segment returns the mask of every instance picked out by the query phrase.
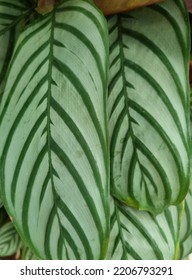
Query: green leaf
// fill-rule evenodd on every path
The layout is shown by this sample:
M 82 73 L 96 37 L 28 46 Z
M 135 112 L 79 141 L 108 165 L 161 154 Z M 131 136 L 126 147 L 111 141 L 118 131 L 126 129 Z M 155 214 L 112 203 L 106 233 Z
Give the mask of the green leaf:
M 12 54 L 17 35 L 19 31 L 25 23 L 26 19 L 29 15 L 29 13 L 30 9 L 29 9 L 27 1 L 20 0 L 14 1 L 16 0 L 0 0 L 0 44 L 1 48 L 0 55 L 0 93 L 1 93 L 4 82 L 4 80 L 6 73 Z
M 23 245 L 21 249 L 21 260 L 38 260 L 38 258 L 31 250 L 28 246 L 24 245 Z
M 111 144 L 110 152 L 111 156 L 111 183 L 112 193 L 116 198 L 133 207 L 150 211 L 154 213 L 161 213 L 167 206 L 180 203 L 186 196 L 189 185 L 189 92 L 188 72 L 189 56 L 189 39 L 188 16 L 183 0 L 167 0 L 165 2 L 133 11 L 127 14 L 121 14 L 109 18 L 108 23 L 110 38 L 110 57 L 109 110 L 110 121 L 109 125 Z
M 21 243 L 20 237 L 17 232 L 12 222 L 9 222 L 0 227 L 0 255 L 1 257 L 10 256 L 16 253 L 16 252 L 20 247 L 20 241 Z
M 22 237 L 41 259 L 95 259 L 104 258 L 109 237 L 109 197 L 108 174 L 108 153 L 106 115 L 108 48 L 108 37 L 106 20 L 100 11 L 89 1 L 70 0 L 64 1 L 49 14 L 27 27 L 19 37 L 10 66 L 7 81 L 0 108 L 0 118 L 1 190 L 2 198 Z
M 191 175 L 190 187 L 189 191 L 186 197 L 184 204 L 184 212 L 182 218 L 181 226 L 180 239 L 180 252 L 179 259 L 183 259 L 187 257 L 191 252 L 192 254 L 192 177 Z M 192 166 L 192 161 L 191 164 Z
M 162 213 L 156 216 L 154 216 L 150 213 L 143 211 L 136 210 L 117 201 L 111 200 L 111 232 L 108 253 L 105 259 L 118 259 L 151 260 L 169 260 L 178 258 L 179 234 L 182 210 L 182 206 L 171 206 Z

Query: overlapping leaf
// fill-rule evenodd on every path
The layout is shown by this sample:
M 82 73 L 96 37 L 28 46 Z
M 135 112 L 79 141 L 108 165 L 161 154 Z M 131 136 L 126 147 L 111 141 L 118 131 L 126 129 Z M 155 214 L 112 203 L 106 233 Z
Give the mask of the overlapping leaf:
M 4 79 L 7 69 L 12 53 L 17 35 L 17 33 L 25 23 L 25 19 L 29 16 L 29 9 L 27 1 L 19 0 L 18 1 L 12 0 L 0 0 L 0 94 L 2 90 L 2 84 L 4 83 Z
M 184 214 L 182 219 L 181 228 L 181 234 L 180 239 L 181 243 L 180 250 L 180 254 L 179 259 L 183 259 L 187 257 L 191 252 L 192 254 L 192 185 L 186 198 L 185 203 L 185 209 Z
M 31 250 L 28 246 L 22 245 L 21 252 L 21 260 L 38 260 L 38 258 Z
M 111 17 L 108 22 L 110 37 L 110 63 L 109 110 L 110 121 L 109 125 L 111 144 L 111 186 L 113 195 L 118 199 L 136 208 L 148 210 L 159 214 L 167 205 L 180 203 L 186 195 L 189 185 L 189 92 L 188 77 L 189 43 L 188 17 L 184 2 L 180 0 L 167 0 L 165 2 L 133 11 L 128 14 L 121 14 Z
M 123 259 L 146 260 L 170 260 L 178 257 L 179 235 L 180 225 L 182 210 L 182 206 L 171 206 L 161 214 L 154 216 L 152 214 L 142 211 L 136 210 L 121 203 L 116 201 L 111 201 L 111 233 L 107 259 Z
M 0 227 L 0 255 L 1 257 L 10 256 L 15 253 L 19 249 L 21 242 L 20 238 L 12 222 L 9 222 Z
M 11 62 L 0 110 L 0 119 L 1 189 L 2 197 L 22 237 L 35 251 L 40 258 L 53 259 L 95 259 L 104 258 L 108 241 L 109 221 L 108 154 L 106 126 L 106 106 L 108 51 L 108 38 L 106 22 L 103 16 L 90 1 L 71 0 L 62 2 L 52 12 L 29 26 L 19 37 Z

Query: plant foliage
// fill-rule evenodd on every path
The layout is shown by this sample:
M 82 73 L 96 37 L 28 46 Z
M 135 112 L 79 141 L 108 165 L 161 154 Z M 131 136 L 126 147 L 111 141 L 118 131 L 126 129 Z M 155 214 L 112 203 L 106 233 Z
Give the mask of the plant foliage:
M 183 0 L 151 1 L 145 2 L 161 2 L 133 11 L 114 15 L 106 18 L 91 0 L 30 1 L 0 0 L 0 42 L 2 49 L 0 56 L 0 194 L 0 256 L 6 256 L 19 251 L 21 259 L 168 259 L 185 258 L 192 250 L 192 192 L 190 183 L 191 141 L 189 82 L 190 36 L 188 13 Z

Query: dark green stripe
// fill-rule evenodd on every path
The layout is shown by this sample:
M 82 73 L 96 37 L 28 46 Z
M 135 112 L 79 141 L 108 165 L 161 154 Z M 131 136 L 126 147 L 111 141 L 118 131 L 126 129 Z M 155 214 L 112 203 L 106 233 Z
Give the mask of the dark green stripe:
M 120 167 L 122 170 L 122 167 L 124 155 L 126 155 L 125 152 L 126 148 L 128 145 L 130 137 L 130 132 L 128 129 L 125 136 L 122 140 L 121 138 L 121 143 L 123 140 L 121 152 L 121 156 L 120 159 L 121 157 Z
M 172 191 L 167 175 L 164 170 L 164 169 L 157 160 L 148 148 L 136 137 L 135 137 L 134 141 L 136 148 L 137 149 L 147 158 L 158 172 L 161 179 L 165 188 L 165 203 L 170 203 L 172 192 Z
M 144 174 L 148 179 L 151 183 L 153 187 L 156 194 L 158 194 L 158 189 L 153 178 L 147 168 L 142 164 L 140 164 L 142 168 L 142 171 Z
M 79 222 L 71 211 L 65 203 L 60 200 L 62 199 L 58 200 L 58 207 L 61 211 L 62 213 L 74 229 L 76 233 L 81 241 L 84 248 L 85 256 L 86 254 L 86 259 L 91 260 L 95 259 L 94 258 L 91 246 L 90 247 L 89 241 L 87 238 L 86 234 L 83 229 Z M 62 222 L 63 228 L 65 228 L 64 224 Z M 60 218 L 61 220 L 63 219 L 61 218 Z M 74 238 L 73 238 L 74 240 L 76 239 Z
M 62 239 L 64 239 L 62 235 L 60 233 L 60 236 L 58 240 L 57 248 L 57 252 L 58 258 L 59 260 L 63 260 L 63 255 L 64 243 L 63 245 L 64 240 Z M 65 256 L 65 253 L 64 254 Z
M 175 219 L 174 222 L 171 214 L 171 211 L 168 207 L 168 209 L 166 209 L 164 213 L 168 227 L 169 227 L 171 234 L 173 238 L 174 243 L 176 244 L 176 243 L 178 239 L 178 237 L 175 233 L 175 227 L 177 227 L 178 231 L 177 230 L 177 235 L 179 231 L 179 227 L 178 223 L 179 217 L 178 218 L 175 222 Z
M 72 238 L 70 233 L 66 228 L 62 227 L 62 234 L 65 240 L 66 246 L 65 244 L 66 248 L 66 254 L 69 260 L 70 258 L 71 260 L 70 251 L 68 247 L 70 247 L 70 248 L 73 252 L 75 256 L 76 261 L 77 260 L 81 260 L 81 256 L 79 251 L 75 243 L 73 238 Z
M 142 260 L 144 259 L 140 256 L 139 255 L 135 250 L 130 244 L 129 242 L 125 242 L 126 249 L 128 253 L 128 257 L 129 255 L 133 258 L 131 259 L 138 260 Z
M 109 84 L 108 91 L 108 96 L 110 96 L 112 92 L 112 91 L 118 83 L 120 79 L 124 79 L 122 77 L 121 67 L 120 66 L 118 70 L 115 74 L 111 79 Z M 119 92 L 123 95 L 124 94 L 123 81 L 122 82 L 122 90 Z M 118 98 L 119 94 L 117 91 L 117 96 Z
M 50 181 L 50 176 L 49 172 L 48 172 L 44 180 L 41 190 L 39 201 L 39 212 L 40 210 L 41 204 L 43 200 L 45 194 L 47 190 L 49 181 Z
M 134 147 L 133 146 L 133 152 L 130 163 L 130 167 L 128 171 L 127 178 L 127 194 L 129 194 L 138 204 L 138 201 L 135 196 L 136 195 L 137 195 L 139 191 L 140 194 L 140 190 L 142 186 L 140 184 L 140 188 L 138 190 L 138 186 L 136 186 L 133 184 L 135 175 L 135 170 L 138 163 L 138 166 L 140 166 L 138 160 L 137 152 L 136 151 Z M 142 173 L 141 175 L 141 180 L 142 178 Z M 131 153 L 132 151 L 128 152 Z M 141 174 L 141 169 L 140 172 Z M 138 178 L 138 173 L 137 176 Z
M 45 235 L 44 243 L 44 247 L 45 251 L 46 259 L 52 260 L 53 259 L 51 253 L 50 247 L 51 239 L 51 235 L 54 234 L 53 229 L 52 231 L 54 218 L 58 217 L 57 216 L 56 210 L 56 206 L 54 205 L 53 205 L 51 210 L 50 208 L 50 213 L 49 218 L 47 222 L 46 229 L 44 233 Z

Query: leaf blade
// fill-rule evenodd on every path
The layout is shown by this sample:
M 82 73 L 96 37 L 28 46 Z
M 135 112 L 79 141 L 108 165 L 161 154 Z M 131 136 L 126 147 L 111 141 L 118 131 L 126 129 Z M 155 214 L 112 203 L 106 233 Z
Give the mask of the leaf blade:
M 94 259 L 102 258 L 105 253 L 109 227 L 106 217 L 108 213 L 108 157 L 105 104 L 106 100 L 107 76 L 107 30 L 105 20 L 99 11 L 88 1 L 63 1 L 53 12 L 26 28 L 20 37 L 11 63 L 7 85 L 1 105 L 1 131 L 5 132 L 2 140 L 3 158 L 1 162 L 1 179 L 4 185 L 2 193 L 13 219 L 25 240 L 40 258 L 51 259 Z M 17 150 L 13 162 L 13 148 L 17 144 Z M 13 106 L 15 107 L 14 114 L 10 114 Z M 20 69 L 16 66 L 20 60 Z M 20 139 L 21 129 L 24 133 Z M 34 47 L 29 54 L 30 46 Z M 17 68 L 17 76 L 13 77 Z M 9 173 L 10 179 L 5 175 Z M 10 167 L 13 170 L 10 175 Z M 16 90 L 18 94 L 13 94 Z
M 110 64 L 109 103 L 109 126 L 111 142 L 111 154 L 112 194 L 118 199 L 137 208 L 159 213 L 170 204 L 177 204 L 183 200 L 188 190 L 189 184 L 189 103 L 188 69 L 189 47 L 189 35 L 186 12 L 182 1 L 173 2 L 172 0 L 126 14 L 119 15 L 109 18 L 108 24 L 110 36 Z M 162 27 L 161 36 L 157 35 L 160 22 Z M 175 52 L 173 52 L 169 42 L 175 46 Z

